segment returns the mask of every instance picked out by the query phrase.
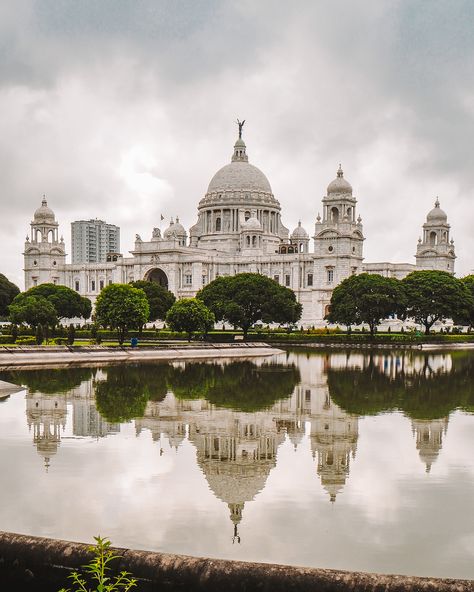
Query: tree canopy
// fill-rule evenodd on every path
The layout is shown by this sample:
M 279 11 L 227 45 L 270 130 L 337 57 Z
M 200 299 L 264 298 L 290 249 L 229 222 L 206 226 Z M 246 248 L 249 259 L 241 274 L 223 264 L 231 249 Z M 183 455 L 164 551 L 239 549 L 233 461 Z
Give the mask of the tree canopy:
M 404 293 L 398 280 L 384 277 L 380 275 L 363 273 L 351 276 L 341 282 L 334 290 L 331 298 L 330 311 L 326 319 L 332 323 L 340 323 L 349 326 L 364 323 L 369 325 L 371 335 L 373 335 L 377 326 L 381 320 L 404 310 L 405 298 Z
M 173 330 L 186 332 L 190 340 L 193 332 L 198 331 L 207 332 L 213 327 L 215 320 L 214 315 L 201 300 L 194 298 L 184 298 L 175 302 L 169 310 L 166 316 L 166 322 Z
M 20 293 L 19 289 L 16 285 L 9 281 L 7 277 L 0 273 L 0 316 L 8 316 L 8 307 L 16 296 Z
M 49 300 L 41 296 L 24 296 L 24 293 L 17 296 L 9 307 L 9 319 L 12 323 L 17 324 L 25 323 L 35 328 L 39 325 L 47 327 L 54 327 L 58 321 L 56 309 Z
M 129 329 L 138 329 L 147 322 L 149 313 L 149 307 L 147 298 L 145 292 L 128 284 L 111 284 L 103 289 L 97 297 L 95 312 L 96 322 L 105 327 L 109 327 L 117 332 L 118 341 L 122 345 Z
M 149 316 L 148 321 L 165 320 L 166 314 L 176 300 L 174 294 L 157 283 L 152 281 L 138 280 L 140 281 L 130 282 L 133 287 L 143 290 L 146 294 L 149 306 Z
M 460 279 L 460 280 L 468 290 L 471 294 L 472 300 L 467 303 L 463 310 L 461 310 L 460 314 L 454 316 L 454 321 L 459 324 L 467 325 L 472 328 L 474 325 L 474 275 L 469 275 Z
M 295 293 L 290 289 L 280 285 L 272 279 L 256 273 L 243 273 L 232 276 L 219 277 L 200 290 L 197 295 L 215 315 L 216 320 L 228 322 L 242 329 L 245 335 L 256 322 L 287 324 L 297 322 L 301 316 L 302 305 L 297 302 Z
M 40 297 L 44 298 L 50 302 L 54 308 L 58 319 L 73 318 L 82 318 L 86 319 L 90 317 L 92 306 L 89 299 L 81 296 L 75 291 L 65 286 L 50 283 L 46 283 L 33 287 L 17 296 L 14 301 L 15 304 L 26 298 L 33 297 Z
M 429 334 L 430 329 L 435 322 L 453 318 L 467 316 L 468 310 L 474 308 L 474 302 L 472 294 L 466 284 L 449 273 L 442 271 L 427 270 L 412 272 L 401 281 L 406 298 L 406 315 L 425 327 L 425 333 Z

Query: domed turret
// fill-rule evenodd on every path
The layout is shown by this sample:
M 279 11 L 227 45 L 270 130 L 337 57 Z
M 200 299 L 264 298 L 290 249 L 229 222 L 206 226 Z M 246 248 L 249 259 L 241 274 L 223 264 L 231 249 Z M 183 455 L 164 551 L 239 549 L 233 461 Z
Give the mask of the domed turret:
M 46 198 L 43 195 L 42 203 L 40 207 L 35 211 L 34 216 L 34 222 L 38 224 L 39 223 L 55 223 L 55 215 L 53 211 L 48 207 Z
M 293 240 L 304 239 L 309 239 L 309 235 L 307 231 L 301 226 L 301 221 L 299 221 L 297 226 L 293 231 L 291 235 L 291 239 Z
M 174 232 L 174 226 L 175 224 L 173 218 L 171 218 L 169 227 L 165 230 L 163 234 L 163 238 L 166 240 L 170 240 L 171 239 L 175 236 L 173 230 Z
M 428 213 L 427 218 L 427 223 L 447 223 L 447 215 L 440 207 L 440 203 L 438 197 L 435 202 L 435 207 Z
M 423 238 L 417 243 L 416 262 L 417 266 L 429 270 L 440 270 L 454 274 L 455 254 L 454 243 L 450 236 L 450 226 L 448 222 L 447 215 L 440 207 L 440 203 L 437 197 L 434 207 L 427 215 L 426 221 L 423 225 Z
M 353 190 L 351 185 L 343 176 L 343 170 L 340 164 L 337 173 L 337 177 L 328 185 L 327 190 L 327 195 L 336 194 L 348 194 L 352 195 Z
M 259 221 L 256 217 L 253 216 L 242 222 L 241 227 L 242 231 L 261 231 L 262 229 L 261 223 Z
M 290 237 L 290 242 L 297 245 L 298 249 L 298 252 L 303 253 L 307 253 L 309 248 L 309 235 L 305 229 L 301 225 L 301 221 L 299 221 L 297 227 L 293 231 Z
M 176 236 L 178 237 L 182 237 L 187 235 L 186 231 L 182 224 L 179 222 L 179 218 L 177 217 L 176 216 L 176 221 L 174 225 L 173 230 Z
M 176 222 L 173 221 L 173 218 L 171 218 L 169 227 L 164 231 L 163 236 L 164 240 L 178 240 L 181 247 L 186 245 L 187 234 L 185 229 L 179 221 L 179 217 L 176 217 Z

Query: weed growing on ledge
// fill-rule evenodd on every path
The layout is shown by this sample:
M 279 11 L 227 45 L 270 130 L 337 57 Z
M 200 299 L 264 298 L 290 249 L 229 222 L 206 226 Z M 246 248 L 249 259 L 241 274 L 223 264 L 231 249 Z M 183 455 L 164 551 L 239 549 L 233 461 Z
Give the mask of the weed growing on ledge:
M 73 588 L 63 588 L 58 592 L 127 592 L 138 584 L 136 579 L 131 577 L 129 572 L 123 571 L 114 578 L 107 577 L 107 572 L 110 570 L 109 563 L 120 556 L 114 555 L 112 550 L 110 549 L 111 543 L 108 539 L 98 536 L 94 538 L 96 545 L 90 547 L 90 551 L 94 553 L 95 557 L 87 564 L 83 566 L 84 576 L 77 572 L 73 572 L 69 577 L 73 582 Z M 88 587 L 88 579 L 97 587 L 93 588 Z

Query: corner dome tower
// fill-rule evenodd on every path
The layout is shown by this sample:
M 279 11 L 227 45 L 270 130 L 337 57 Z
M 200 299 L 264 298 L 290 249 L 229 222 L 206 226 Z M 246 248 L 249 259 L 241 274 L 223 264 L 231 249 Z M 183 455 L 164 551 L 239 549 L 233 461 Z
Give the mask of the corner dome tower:
M 352 195 L 353 190 L 351 185 L 345 178 L 344 180 L 343 171 L 341 165 L 339 165 L 336 178 L 328 185 L 327 190 L 327 195 L 335 194 L 339 195 L 343 194 L 347 194 Z
M 43 195 L 41 206 L 37 208 L 34 214 L 34 223 L 55 223 L 55 215 L 53 211 L 48 207 L 46 197 Z
M 216 172 L 210 182 L 205 196 L 200 202 L 198 208 L 198 221 L 190 230 L 191 246 L 215 249 L 227 252 L 240 252 L 240 234 L 246 223 L 251 217 L 255 217 L 262 229 L 262 248 L 269 253 L 274 253 L 281 242 L 288 239 L 288 229 L 281 224 L 280 204 L 273 194 L 269 180 L 260 169 L 249 163 L 245 142 L 242 137 L 242 129 L 245 122 L 238 121 L 239 135 L 235 142 L 230 163 L 225 165 Z
M 447 214 L 440 208 L 440 203 L 437 197 L 434 206 L 427 215 L 426 221 L 423 225 L 423 233 L 418 242 L 416 256 L 416 266 L 428 270 L 435 270 L 446 271 L 454 275 L 455 255 L 454 241 L 450 237 L 450 226 L 448 222 Z
M 440 203 L 438 197 L 435 202 L 435 206 L 427 215 L 427 223 L 447 223 L 447 214 L 440 207 Z

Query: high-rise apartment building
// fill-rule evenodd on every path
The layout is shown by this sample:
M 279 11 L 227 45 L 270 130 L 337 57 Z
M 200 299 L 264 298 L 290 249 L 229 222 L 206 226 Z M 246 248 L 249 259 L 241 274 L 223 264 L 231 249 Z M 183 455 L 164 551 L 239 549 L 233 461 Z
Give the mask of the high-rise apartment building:
M 120 249 L 120 228 L 115 225 L 96 219 L 75 221 L 71 223 L 72 263 L 96 263 L 106 262 L 107 253 L 118 253 Z

